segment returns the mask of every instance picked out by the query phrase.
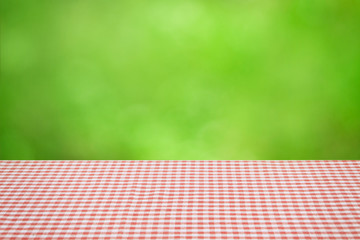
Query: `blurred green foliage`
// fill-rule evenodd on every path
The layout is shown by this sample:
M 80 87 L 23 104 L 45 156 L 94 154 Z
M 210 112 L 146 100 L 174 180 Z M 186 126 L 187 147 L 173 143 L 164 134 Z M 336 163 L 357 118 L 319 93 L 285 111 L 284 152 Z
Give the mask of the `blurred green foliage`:
M 291 1 L 243 0 L 194 0 L 150 1 L 128 0 L 117 1 L 65 0 L 1 0 L 1 19 L 0 142 L 0 159 L 360 159 L 360 0 L 295 0 Z

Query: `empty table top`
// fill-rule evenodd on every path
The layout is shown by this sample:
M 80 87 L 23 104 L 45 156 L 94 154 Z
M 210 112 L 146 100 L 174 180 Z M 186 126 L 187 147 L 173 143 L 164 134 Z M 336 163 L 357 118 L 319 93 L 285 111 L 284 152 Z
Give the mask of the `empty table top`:
M 360 239 L 360 161 L 0 161 L 0 239 L 328 239 Z

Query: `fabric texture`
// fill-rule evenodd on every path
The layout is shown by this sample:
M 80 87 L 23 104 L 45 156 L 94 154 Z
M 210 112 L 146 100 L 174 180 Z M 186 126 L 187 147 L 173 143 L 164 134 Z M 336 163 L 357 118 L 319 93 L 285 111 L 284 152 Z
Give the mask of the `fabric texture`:
M 355 161 L 0 161 L 0 239 L 328 239 L 360 239 L 360 161 Z

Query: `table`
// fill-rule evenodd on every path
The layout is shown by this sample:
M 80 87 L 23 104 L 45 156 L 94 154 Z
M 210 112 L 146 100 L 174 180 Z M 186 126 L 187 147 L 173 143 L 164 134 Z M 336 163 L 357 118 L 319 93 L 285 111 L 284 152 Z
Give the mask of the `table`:
M 360 161 L 0 161 L 0 239 L 328 239 L 360 239 Z

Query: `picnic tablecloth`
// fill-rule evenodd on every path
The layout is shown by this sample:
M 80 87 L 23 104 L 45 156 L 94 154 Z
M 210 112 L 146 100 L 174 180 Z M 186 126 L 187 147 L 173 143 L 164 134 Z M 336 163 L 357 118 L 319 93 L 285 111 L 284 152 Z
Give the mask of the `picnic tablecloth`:
M 0 239 L 328 239 L 360 239 L 360 161 L 354 161 L 0 161 Z

